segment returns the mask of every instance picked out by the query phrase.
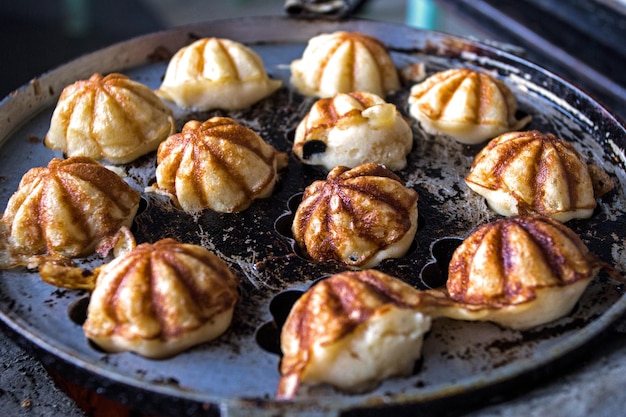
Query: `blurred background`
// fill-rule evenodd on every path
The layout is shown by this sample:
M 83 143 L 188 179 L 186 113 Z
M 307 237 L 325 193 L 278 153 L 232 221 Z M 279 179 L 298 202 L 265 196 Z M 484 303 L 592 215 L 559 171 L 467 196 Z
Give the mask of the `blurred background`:
M 285 15 L 284 0 L 20 0 L 0 2 L 0 49 L 6 58 L 2 60 L 0 84 L 0 96 L 4 97 L 8 93 L 38 75 L 84 53 L 149 32 L 215 19 L 248 16 Z M 401 23 L 405 23 L 407 10 L 414 1 L 400 0 L 371 0 L 362 2 L 356 13 L 361 16 Z
M 624 119 L 626 115 L 626 70 L 626 0 L 347 0 L 357 5 L 354 16 L 423 28 L 515 46 L 515 51 L 586 89 Z M 285 0 L 21 0 L 0 2 L 0 49 L 3 55 L 0 68 L 0 98 L 39 75 L 85 53 L 146 33 L 209 20 L 244 16 L 285 15 Z

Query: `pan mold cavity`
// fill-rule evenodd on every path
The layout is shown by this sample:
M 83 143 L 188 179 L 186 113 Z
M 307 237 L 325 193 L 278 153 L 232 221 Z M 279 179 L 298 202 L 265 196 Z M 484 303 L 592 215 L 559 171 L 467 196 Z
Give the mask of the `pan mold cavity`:
M 448 276 L 448 268 L 453 254 L 456 249 L 463 241 L 463 239 L 457 238 L 443 238 L 434 242 L 431 247 L 431 252 L 432 260 L 425 265 L 420 272 L 420 280 L 426 287 L 431 289 L 445 286 Z
M 87 311 L 90 299 L 90 296 L 84 296 L 74 301 L 68 308 L 68 315 L 71 321 L 81 327 L 86 320 L 87 316 Z
M 280 346 L 280 334 L 283 326 L 293 306 L 303 293 L 303 291 L 295 290 L 286 290 L 273 297 L 269 305 L 269 309 L 272 316 L 272 321 L 266 322 L 258 328 L 255 335 L 255 339 L 258 345 L 267 352 L 278 355 L 282 354 Z
M 302 259 L 308 259 L 301 251 L 296 243 L 291 230 L 292 223 L 297 209 L 302 200 L 303 194 L 300 192 L 290 197 L 287 203 L 287 211 L 278 217 L 274 223 L 274 228 L 277 233 L 289 242 L 290 246 L 295 254 Z
M 71 321 L 75 324 L 82 327 L 87 318 L 87 314 L 88 306 L 90 301 L 90 297 L 91 296 L 87 295 L 74 301 L 68 308 L 68 315 Z M 101 348 L 90 340 L 84 339 L 90 348 L 100 353 L 104 354 L 108 353 Z
M 138 208 L 132 223 L 130 229 L 133 234 L 136 234 L 137 230 L 137 221 L 138 217 L 148 209 L 148 202 L 145 197 L 142 196 L 139 201 Z
M 311 139 L 313 140 L 308 140 L 303 144 L 302 155 L 302 159 L 306 160 L 310 159 L 312 155 L 323 153 L 325 152 L 327 147 L 325 142 L 319 140 Z

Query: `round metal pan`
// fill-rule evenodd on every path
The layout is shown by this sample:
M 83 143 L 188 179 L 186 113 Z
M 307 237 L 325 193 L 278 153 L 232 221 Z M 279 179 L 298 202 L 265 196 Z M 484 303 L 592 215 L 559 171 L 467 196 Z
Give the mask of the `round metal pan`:
M 625 289 L 602 273 L 590 286 L 571 315 L 540 328 L 522 332 L 502 329 L 492 324 L 437 320 L 426 338 L 421 361 L 411 377 L 386 380 L 374 391 L 351 396 L 323 386 L 301 391 L 293 401 L 274 401 L 280 357 L 276 348 L 279 323 L 297 295 L 322 276 L 339 271 L 336 267 L 309 262 L 294 252 L 288 231 L 290 216 L 304 187 L 326 174 L 322 170 L 301 165 L 292 155 L 275 194 L 238 214 L 220 214 L 208 211 L 192 217 L 174 208 L 166 198 L 143 192 L 154 180 L 155 157 L 154 153 L 125 166 L 130 184 L 142 192 L 145 206 L 132 227 L 139 243 L 169 237 L 206 246 L 229 263 L 241 279 L 242 300 L 237 307 L 232 327 L 221 338 L 166 360 L 149 360 L 130 353 L 108 354 L 87 343 L 80 326 L 88 299 L 87 292 L 56 289 L 42 282 L 37 273 L 23 269 L 0 271 L 0 319 L 51 366 L 61 368 L 65 376 L 133 407 L 162 415 L 281 415 L 322 416 L 423 412 L 436 403 L 448 412 L 471 394 L 511 383 L 524 375 L 549 370 L 598 338 L 626 309 Z M 197 38 L 211 36 L 228 38 L 248 44 L 260 54 L 270 75 L 285 81 L 278 93 L 243 111 L 190 113 L 174 107 L 179 129 L 189 119 L 204 120 L 212 115 L 228 115 L 256 131 L 279 150 L 290 151 L 293 131 L 314 100 L 295 93 L 289 83 L 289 62 L 301 56 L 307 40 L 317 34 L 339 30 L 358 31 L 377 37 L 389 48 L 398 68 L 421 61 L 428 73 L 461 65 L 494 72 L 510 86 L 519 101 L 520 111 L 534 116 L 528 128 L 542 130 L 570 140 L 589 161 L 603 167 L 616 181 L 615 189 L 603 197 L 592 219 L 567 222 L 600 257 L 625 272 L 626 268 L 626 133 L 623 124 L 585 93 L 536 65 L 492 47 L 448 35 L 377 22 L 358 20 L 330 21 L 304 21 L 281 17 L 263 17 L 209 22 L 137 38 L 85 56 L 39 77 L 0 102 L 0 203 L 5 206 L 23 174 L 31 167 L 46 165 L 52 157 L 62 157 L 42 144 L 57 97 L 66 85 L 95 73 L 122 72 L 152 88 L 158 88 L 171 54 Z M 415 143 L 407 168 L 398 174 L 419 193 L 420 227 L 411 252 L 402 259 L 384 261 L 379 268 L 420 288 L 439 285 L 437 270 L 445 266 L 446 254 L 475 227 L 498 217 L 487 208 L 483 199 L 469 191 L 462 181 L 478 149 L 461 145 L 447 138 L 425 135 L 412 120 Z M 407 116 L 408 84 L 401 90 L 388 97 Z M 86 268 L 94 268 L 104 260 L 93 257 L 77 261 Z

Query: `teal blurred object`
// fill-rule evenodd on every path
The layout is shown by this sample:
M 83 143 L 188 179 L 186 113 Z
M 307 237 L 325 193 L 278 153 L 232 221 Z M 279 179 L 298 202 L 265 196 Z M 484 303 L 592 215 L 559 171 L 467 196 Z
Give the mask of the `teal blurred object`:
M 91 28 L 90 9 L 90 4 L 89 0 L 63 0 L 64 28 L 66 35 L 73 37 L 82 37 L 88 34 Z
M 440 15 L 438 7 L 433 0 L 407 0 L 406 24 L 409 26 L 419 28 L 432 30 L 436 30 L 440 27 L 439 17 Z

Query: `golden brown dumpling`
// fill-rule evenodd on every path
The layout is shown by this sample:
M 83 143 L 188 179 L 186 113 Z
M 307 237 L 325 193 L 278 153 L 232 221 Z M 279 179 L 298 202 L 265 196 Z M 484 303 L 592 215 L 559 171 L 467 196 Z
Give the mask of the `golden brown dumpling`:
M 338 31 L 333 33 L 321 34 L 310 39 L 301 58 L 291 62 L 291 82 L 302 94 L 321 97 L 331 97 L 340 92 L 365 91 L 384 97 L 388 93 L 400 88 L 399 77 L 394 63 L 384 45 L 376 38 L 356 32 L 350 32 Z
M 448 295 L 456 304 L 440 308 L 437 315 L 459 319 L 492 321 L 508 328 L 525 329 L 547 323 L 567 315 L 577 302 L 589 283 L 603 266 L 573 231 L 561 223 L 543 216 L 516 216 L 502 219 L 479 227 L 467 237 L 454 253 L 449 266 L 449 274 L 446 286 Z
M 278 399 L 289 399 L 294 397 L 300 385 L 329 384 L 344 391 L 359 392 L 371 389 L 386 378 L 411 375 L 415 362 L 421 355 L 423 335 L 430 330 L 431 319 L 414 308 L 420 303 L 419 291 L 396 278 L 374 270 L 365 270 L 357 272 L 342 272 L 318 282 L 300 297 L 293 307 L 281 331 L 281 347 L 283 355 L 281 362 L 281 378 L 277 392 Z
M 164 99 L 174 101 L 178 106 L 197 110 L 222 109 L 228 110 L 241 109 L 249 106 L 271 94 L 281 86 L 282 82 L 268 78 L 262 59 L 251 49 L 240 43 L 228 39 L 214 38 L 202 38 L 181 49 L 171 58 L 162 83 L 156 93 Z
M 516 120 L 517 103 L 514 95 L 504 82 L 485 73 L 465 68 L 457 68 L 436 73 L 420 83 L 412 86 L 408 100 L 410 114 L 420 122 L 423 129 L 430 134 L 446 134 L 465 144 L 478 144 L 506 132 L 519 129 L 530 121 L 530 115 L 520 120 Z
M 474 191 L 485 197 L 489 206 L 498 213 L 505 216 L 521 214 L 542 214 L 564 222 L 574 218 L 590 218 L 596 205 L 593 181 L 587 166 L 582 157 L 571 144 L 549 133 L 545 134 L 537 131 L 509 132 L 494 139 L 475 157 L 470 171 L 465 180 L 467 185 Z
M 233 119 L 222 117 L 213 117 L 204 122 L 194 120 L 187 122 L 180 133 L 171 136 L 160 146 L 157 155 L 156 183 L 155 190 L 170 195 L 184 211 L 194 213 L 208 208 L 220 212 L 238 212 L 247 208 L 254 199 L 267 197 L 271 194 L 278 179 L 278 171 L 287 165 L 287 154 L 277 151 L 252 130 L 239 124 Z
M 53 149 L 61 150 L 68 156 L 85 156 L 118 164 L 127 163 L 156 149 L 160 143 L 175 131 L 175 122 L 171 111 L 154 93 L 150 88 L 121 74 L 114 73 L 104 76 L 95 73 L 87 80 L 78 81 L 66 87 L 61 94 L 53 114 L 49 130 L 45 138 L 45 145 Z
M 86 336 L 100 347 L 110 352 L 132 351 L 149 358 L 165 358 L 176 354 L 192 346 L 214 339 L 224 333 L 231 323 L 234 307 L 238 299 L 238 280 L 225 262 L 202 246 L 180 243 L 172 239 L 163 239 L 153 244 L 145 243 L 138 246 L 131 251 L 98 268 L 96 285 L 89 302 L 87 317 L 83 327 Z
M 336 167 L 328 175 L 326 181 L 316 181 L 306 188 L 303 199 L 296 212 L 292 226 L 292 233 L 299 247 L 314 260 L 321 261 L 335 260 L 355 268 L 371 268 L 387 258 L 396 258 L 404 256 L 408 250 L 416 233 L 418 214 L 417 208 L 418 194 L 413 189 L 406 187 L 399 177 L 383 166 L 371 163 L 361 165 L 352 169 L 345 167 Z
M 20 265 L 36 266 L 47 259 L 79 257 L 92 253 L 98 244 L 116 234 L 123 226 L 130 227 L 139 205 L 140 195 L 115 173 L 88 157 L 74 157 L 64 160 L 54 159 L 46 166 L 30 169 L 22 178 L 18 188 L 9 201 L 1 221 L 3 250 L 0 265 L 4 268 Z
M 412 148 L 413 138 L 410 126 L 393 104 L 386 102 L 377 95 L 366 92 L 352 92 L 348 93 L 340 93 L 331 98 L 324 98 L 317 101 L 296 129 L 293 150 L 295 155 L 306 164 L 321 165 L 330 170 L 336 166 L 354 167 L 367 162 L 382 164 L 393 170 L 403 169 L 407 163 L 406 157 Z

